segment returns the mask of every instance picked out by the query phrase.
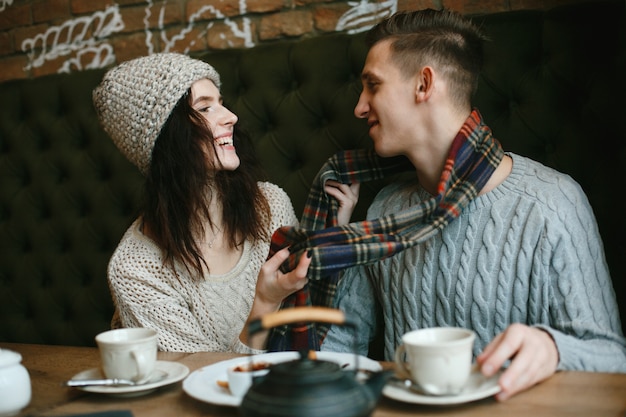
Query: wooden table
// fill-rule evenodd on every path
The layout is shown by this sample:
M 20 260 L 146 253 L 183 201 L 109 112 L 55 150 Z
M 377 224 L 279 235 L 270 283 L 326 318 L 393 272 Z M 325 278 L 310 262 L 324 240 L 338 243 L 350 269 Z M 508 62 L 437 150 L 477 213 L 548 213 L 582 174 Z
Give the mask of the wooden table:
M 32 387 L 32 400 L 28 407 L 21 412 L 18 416 L 59 416 L 116 410 L 131 410 L 134 417 L 196 417 L 238 416 L 238 409 L 208 404 L 191 398 L 182 389 L 182 382 L 163 387 L 147 395 L 129 398 L 120 398 L 106 395 L 90 393 L 64 387 L 60 384 L 79 372 L 98 366 L 99 358 L 97 348 L 0 343 L 0 347 L 19 352 L 23 358 L 22 363 L 29 371 Z M 626 374 L 589 373 L 583 372 L 560 372 L 541 384 L 502 403 L 490 398 L 458 406 L 428 406 L 402 403 L 383 397 L 371 417 L 424 416 L 446 416 L 567 417 L 626 417 Z M 186 365 L 191 372 L 204 366 L 235 357 L 237 355 L 222 353 L 171 353 L 159 352 L 159 360 L 176 361 Z

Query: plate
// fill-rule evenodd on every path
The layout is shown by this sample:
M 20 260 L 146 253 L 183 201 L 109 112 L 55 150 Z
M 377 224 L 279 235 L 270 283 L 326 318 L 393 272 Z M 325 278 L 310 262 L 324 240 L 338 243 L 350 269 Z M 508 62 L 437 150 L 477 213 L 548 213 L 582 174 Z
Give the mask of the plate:
M 496 394 L 501 391 L 498 382 L 501 372 L 500 372 L 489 378 L 485 378 L 478 370 L 474 370 L 470 375 L 469 379 L 466 386 L 460 394 L 444 396 L 435 396 L 421 393 L 415 389 L 408 387 L 401 382 L 396 380 L 389 382 L 383 389 L 383 395 L 392 399 L 408 403 L 431 405 L 449 405 L 460 404 L 480 400 Z
M 189 373 L 189 368 L 181 363 L 169 361 L 156 361 L 155 369 L 167 373 L 166 377 L 154 383 L 148 383 L 136 386 L 95 386 L 78 387 L 76 388 L 88 392 L 115 395 L 118 396 L 129 396 L 144 395 L 153 391 L 160 387 L 174 383 L 183 380 Z M 93 368 L 76 374 L 72 378 L 73 380 L 92 379 L 97 379 L 103 377 L 99 368 Z
M 293 351 L 288 352 L 274 352 L 256 355 L 252 357 L 239 357 L 209 365 L 192 372 L 183 382 L 183 390 L 190 396 L 201 401 L 213 404 L 238 407 L 241 403 L 242 398 L 233 396 L 227 388 L 221 388 L 216 381 L 227 381 L 227 369 L 240 363 L 244 360 L 249 360 L 255 362 L 268 362 L 274 364 L 299 359 L 300 353 Z M 316 352 L 318 360 L 323 360 L 337 363 L 345 369 L 354 369 L 356 361 L 359 369 L 375 372 L 382 370 L 381 364 L 366 357 L 350 353 Z

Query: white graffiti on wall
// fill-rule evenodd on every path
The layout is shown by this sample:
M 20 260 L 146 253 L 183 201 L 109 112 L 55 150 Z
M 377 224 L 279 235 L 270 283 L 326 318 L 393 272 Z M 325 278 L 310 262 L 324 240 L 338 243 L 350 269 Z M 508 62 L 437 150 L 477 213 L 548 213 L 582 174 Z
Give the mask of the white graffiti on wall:
M 76 56 L 65 61 L 62 66 L 58 71 L 60 73 L 69 73 L 75 70 L 78 71 L 85 69 L 96 69 L 115 63 L 115 56 L 112 45 L 105 43 L 101 44 L 92 46 L 88 46 L 76 52 Z M 83 65 L 82 62 L 90 62 L 86 65 Z
M 243 39 L 245 47 L 253 47 L 249 18 L 242 18 L 242 28 L 238 27 L 236 22 L 224 16 L 222 12 L 213 6 L 209 5 L 203 6 L 193 13 L 188 19 L 187 26 L 169 39 L 164 28 L 164 20 L 165 2 L 159 11 L 158 27 L 163 45 L 162 52 L 169 52 L 174 48 L 176 43 L 185 39 L 187 34 L 191 32 L 199 19 L 207 12 L 212 14 L 218 19 L 223 19 L 226 25 L 235 37 Z M 150 29 L 149 19 L 153 5 L 151 0 L 147 0 L 148 4 L 144 21 L 147 47 L 150 54 L 154 52 L 154 47 L 152 43 L 152 33 Z M 205 36 L 214 23 L 211 20 L 198 34 L 195 39 L 190 40 L 188 44 L 182 48 L 179 46 L 178 50 L 183 50 L 184 53 L 188 53 L 197 40 Z M 242 15 L 246 13 L 246 4 L 245 0 L 239 0 L 239 14 Z M 225 33 L 219 36 L 225 37 Z
M 124 28 L 124 23 L 118 6 L 115 5 L 86 17 L 69 20 L 59 26 L 54 26 L 30 39 L 25 39 L 22 43 L 22 50 L 29 55 L 29 63 L 25 70 L 42 66 L 44 62 L 71 55 L 61 66 L 58 72 L 69 72 L 77 70 L 105 67 L 115 62 L 114 48 L 106 41 L 108 37 Z M 163 52 L 168 52 L 176 48 L 187 53 L 199 38 L 205 37 L 208 31 L 214 24 L 212 20 L 201 29 L 195 39 L 186 40 L 186 37 L 197 25 L 202 16 L 208 13 L 223 21 L 235 38 L 242 39 L 245 47 L 253 47 L 250 20 L 244 17 L 240 24 L 224 16 L 222 12 L 211 5 L 202 6 L 189 17 L 186 27 L 169 37 L 165 29 L 165 2 L 161 2 L 158 12 L 158 26 Z M 155 53 L 152 41 L 152 29 L 149 21 L 155 7 L 152 0 L 146 0 L 147 6 L 145 10 L 144 25 L 147 49 L 150 54 Z M 239 15 L 246 14 L 246 0 L 239 0 Z M 185 40 L 188 44 L 184 45 L 177 44 Z M 94 28 L 88 37 L 90 27 Z M 226 34 L 217 35 L 226 38 Z
M 362 0 L 359 2 L 347 2 L 351 7 L 339 20 L 336 26 L 336 31 L 345 31 L 351 34 L 361 32 L 370 28 L 383 18 L 389 16 L 397 11 L 397 0 L 386 0 L 379 3 L 370 3 L 369 0 Z
M 113 48 L 104 41 L 110 35 L 123 29 L 124 25 L 117 5 L 108 8 L 104 11 L 99 11 L 89 16 L 68 20 L 61 25 L 48 28 L 45 32 L 23 41 L 21 46 L 23 51 L 29 55 L 29 63 L 25 70 L 42 66 L 47 61 L 74 54 L 63 63 L 58 72 L 68 72 L 73 68 L 79 70 L 93 68 L 99 68 L 113 63 L 115 59 Z M 85 65 L 83 60 L 88 61 Z
M 7 6 L 11 6 L 13 2 L 13 0 L 0 0 L 0 12 L 1 12 L 5 10 Z
M 29 63 L 25 70 L 42 66 L 44 62 L 68 56 L 57 72 L 68 72 L 79 70 L 105 67 L 115 62 L 115 51 L 107 41 L 108 37 L 124 28 L 124 24 L 118 4 L 88 16 L 69 20 L 59 26 L 50 27 L 44 32 L 22 42 L 21 48 L 29 56 Z M 170 36 L 165 29 L 165 8 L 167 1 L 160 2 L 157 29 L 161 42 L 161 52 L 169 52 L 175 48 L 188 53 L 198 39 L 204 38 L 215 23 L 212 19 L 207 23 L 200 22 L 207 13 L 224 22 L 231 36 L 242 40 L 245 47 L 253 47 L 250 19 L 243 17 L 239 23 L 227 17 L 213 5 L 204 5 L 190 15 L 185 28 Z M 367 0 L 357 2 L 347 2 L 352 7 L 339 19 L 335 30 L 355 33 L 367 30 L 381 19 L 397 11 L 397 0 L 384 0 L 378 3 L 371 3 Z M 153 0 L 146 0 L 147 5 L 145 10 L 144 27 L 146 45 L 150 54 L 155 53 L 152 38 L 154 29 L 149 21 L 155 7 Z M 246 0 L 239 0 L 239 16 L 245 15 L 247 11 Z M 187 39 L 188 35 L 201 24 L 205 24 L 193 39 Z M 13 0 L 0 0 L 0 11 L 12 4 Z M 220 39 L 227 39 L 227 33 L 219 33 Z M 230 46 L 233 42 L 227 41 Z

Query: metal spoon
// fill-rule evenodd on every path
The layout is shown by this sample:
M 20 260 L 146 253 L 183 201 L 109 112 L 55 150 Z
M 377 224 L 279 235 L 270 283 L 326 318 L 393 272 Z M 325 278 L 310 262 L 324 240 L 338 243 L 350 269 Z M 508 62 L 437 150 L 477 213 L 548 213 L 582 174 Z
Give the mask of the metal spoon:
M 162 370 L 157 370 L 146 380 L 136 381 L 125 379 L 111 378 L 97 379 L 69 380 L 64 382 L 62 386 L 71 387 L 103 386 L 134 386 L 145 385 L 158 382 L 164 379 L 168 374 Z
M 423 390 L 415 383 L 410 379 L 408 378 L 403 378 L 396 375 L 395 375 L 390 378 L 390 382 L 394 384 L 402 386 L 402 387 L 423 393 Z
M 420 385 L 408 378 L 405 378 L 395 375 L 391 377 L 390 382 L 397 385 L 401 386 L 404 388 L 419 394 L 421 395 L 438 396 L 439 394 L 432 393 L 427 391 L 423 389 Z

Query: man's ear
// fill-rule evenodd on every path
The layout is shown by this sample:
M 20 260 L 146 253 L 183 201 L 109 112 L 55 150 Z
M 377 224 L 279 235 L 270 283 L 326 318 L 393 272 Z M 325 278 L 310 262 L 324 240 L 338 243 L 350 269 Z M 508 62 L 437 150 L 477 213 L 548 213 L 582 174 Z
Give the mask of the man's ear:
M 416 101 L 419 102 L 427 100 L 433 92 L 434 78 L 435 77 L 433 69 L 428 66 L 424 66 L 419 72 L 416 77 L 415 92 Z

